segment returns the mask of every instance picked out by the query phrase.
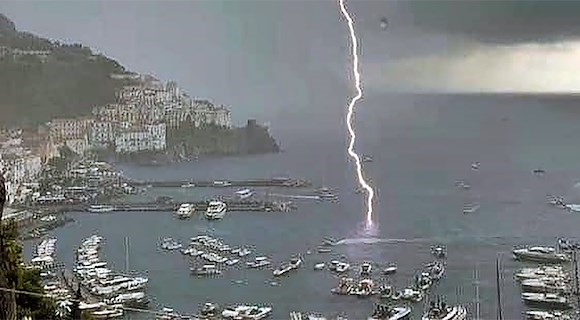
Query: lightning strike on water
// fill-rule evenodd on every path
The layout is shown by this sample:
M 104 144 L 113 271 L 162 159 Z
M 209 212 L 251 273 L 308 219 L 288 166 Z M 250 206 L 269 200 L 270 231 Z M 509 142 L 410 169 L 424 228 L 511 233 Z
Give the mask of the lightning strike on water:
M 360 157 L 354 150 L 356 135 L 352 122 L 356 103 L 362 98 L 361 75 L 359 71 L 358 42 L 354 27 L 354 22 L 345 5 L 343 0 L 338 0 L 342 15 L 343 15 L 347 22 L 350 33 L 353 64 L 354 85 L 357 93 L 351 100 L 348 106 L 348 110 L 346 118 L 348 133 L 349 131 L 349 138 L 348 153 L 355 162 L 358 181 L 360 185 L 366 192 L 367 197 L 366 198 L 367 208 L 366 217 L 367 227 L 372 227 L 373 223 L 373 207 L 374 189 L 369 185 L 365 179 Z

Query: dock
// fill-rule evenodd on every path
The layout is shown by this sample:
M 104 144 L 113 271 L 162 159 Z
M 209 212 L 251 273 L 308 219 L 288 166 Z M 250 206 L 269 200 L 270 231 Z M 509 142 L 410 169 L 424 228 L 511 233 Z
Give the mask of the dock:
M 222 180 L 200 181 L 183 180 L 177 181 L 140 181 L 128 180 L 127 183 L 133 186 L 163 188 L 189 187 L 192 188 L 225 188 L 229 187 L 233 188 L 248 187 L 271 187 L 294 188 L 299 188 L 310 187 L 311 183 L 308 181 L 300 179 L 280 178 L 274 178 L 270 179 L 260 179 L 238 180 Z

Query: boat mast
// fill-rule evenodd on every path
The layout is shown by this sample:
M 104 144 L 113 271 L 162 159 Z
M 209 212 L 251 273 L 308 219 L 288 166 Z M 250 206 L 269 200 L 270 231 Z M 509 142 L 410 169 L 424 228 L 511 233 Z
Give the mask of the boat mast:
M 129 239 L 126 235 L 124 239 L 125 251 L 125 273 L 128 274 L 129 272 Z
M 577 252 L 575 247 L 572 253 L 573 261 L 574 272 L 575 290 L 574 294 L 576 295 L 578 302 L 579 306 L 580 304 L 580 300 L 579 281 L 578 269 Z
M 500 273 L 500 261 L 501 255 L 498 255 L 496 261 L 496 280 L 497 300 L 498 316 L 498 320 L 503 320 L 502 306 L 501 301 L 501 295 L 500 278 L 501 274 Z
M 480 320 L 480 298 L 479 285 L 480 287 L 479 275 L 478 264 L 476 263 L 474 272 L 475 274 L 475 320 Z

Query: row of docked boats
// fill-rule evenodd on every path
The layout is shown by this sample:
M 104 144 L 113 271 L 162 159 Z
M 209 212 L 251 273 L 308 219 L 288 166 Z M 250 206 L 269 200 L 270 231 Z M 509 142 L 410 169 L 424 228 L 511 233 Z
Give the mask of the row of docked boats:
M 156 313 L 156 320 L 184 320 L 217 319 L 248 320 L 259 320 L 264 319 L 270 316 L 272 312 L 273 308 L 268 306 L 248 305 L 242 304 L 238 305 L 234 305 L 223 308 L 216 304 L 212 303 L 206 303 L 200 308 L 198 316 L 193 316 L 183 315 L 176 312 L 171 308 L 165 307 L 160 311 Z
M 35 255 L 31 262 L 32 262 L 32 268 L 40 270 L 40 276 L 44 293 L 49 297 L 54 300 L 59 312 L 70 307 L 71 302 L 70 301 L 73 297 L 70 290 L 62 278 L 58 276 L 54 270 L 58 268 L 55 262 L 56 238 L 48 238 L 41 241 L 37 246 Z
M 217 200 L 213 200 L 208 203 L 206 210 L 205 217 L 209 220 L 216 220 L 221 219 L 224 217 L 227 210 L 227 206 L 225 202 Z M 188 203 L 182 203 L 176 211 L 175 214 L 179 219 L 187 219 L 191 217 L 195 212 L 195 208 L 194 204 Z
M 570 272 L 565 269 L 562 265 L 571 261 L 571 251 L 577 249 L 577 244 L 565 239 L 558 239 L 557 247 L 541 246 L 536 246 L 513 249 L 513 255 L 517 260 L 543 263 L 540 266 L 523 268 L 519 270 L 515 273 L 515 278 L 519 283 L 522 291 L 521 296 L 522 302 L 533 309 L 526 311 L 525 316 L 528 319 L 548 320 L 549 319 L 565 319 L 569 318 L 565 311 L 571 309 L 573 306 L 572 296 L 573 292 L 572 278 Z
M 100 260 L 99 255 L 100 245 L 102 237 L 94 235 L 83 240 L 82 244 L 77 251 L 77 266 L 73 269 L 86 297 L 92 302 L 81 304 L 80 308 L 89 311 L 96 319 L 107 319 L 111 318 L 122 317 L 124 313 L 124 307 L 145 307 L 149 304 L 149 300 L 146 296 L 144 291 L 149 280 L 144 277 L 133 277 L 114 272 L 107 267 L 107 262 Z
M 515 277 L 520 284 L 522 289 L 522 299 L 525 304 L 535 308 L 548 309 L 567 309 L 571 308 L 571 302 L 568 296 L 572 293 L 571 279 L 569 273 L 565 271 L 563 267 L 558 265 L 555 266 L 545 265 L 534 268 L 523 268 L 516 272 Z
M 421 317 L 422 320 L 463 320 L 467 319 L 467 309 L 460 305 L 449 305 L 441 300 L 437 300 L 431 302 L 427 310 Z M 406 320 L 411 318 L 412 308 L 407 305 L 398 305 L 380 303 L 376 304 L 372 314 L 367 320 Z M 290 312 L 290 320 L 325 320 L 330 319 L 318 313 Z M 333 318 L 337 320 L 346 320 L 346 318 L 341 316 Z

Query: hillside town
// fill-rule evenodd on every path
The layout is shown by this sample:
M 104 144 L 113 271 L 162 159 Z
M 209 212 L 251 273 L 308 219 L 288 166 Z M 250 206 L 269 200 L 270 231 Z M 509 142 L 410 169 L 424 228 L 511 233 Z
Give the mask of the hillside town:
M 164 83 L 148 75 L 124 74 L 112 74 L 111 77 L 131 83 L 117 92 L 116 102 L 110 104 L 94 107 L 91 116 L 72 118 L 56 118 L 34 129 L 26 128 L 15 128 L 5 129 L 0 132 L 0 172 L 4 173 L 9 201 L 11 203 L 26 195 L 26 185 L 36 181 L 44 165 L 51 159 L 61 156 L 62 149 L 69 150 L 80 156 L 97 151 L 109 151 L 119 155 L 146 152 L 164 152 L 167 147 L 167 131 L 185 126 L 193 128 L 216 127 L 230 129 L 231 125 L 230 111 L 225 106 L 217 106 L 206 100 L 195 100 L 191 98 L 173 82 Z

